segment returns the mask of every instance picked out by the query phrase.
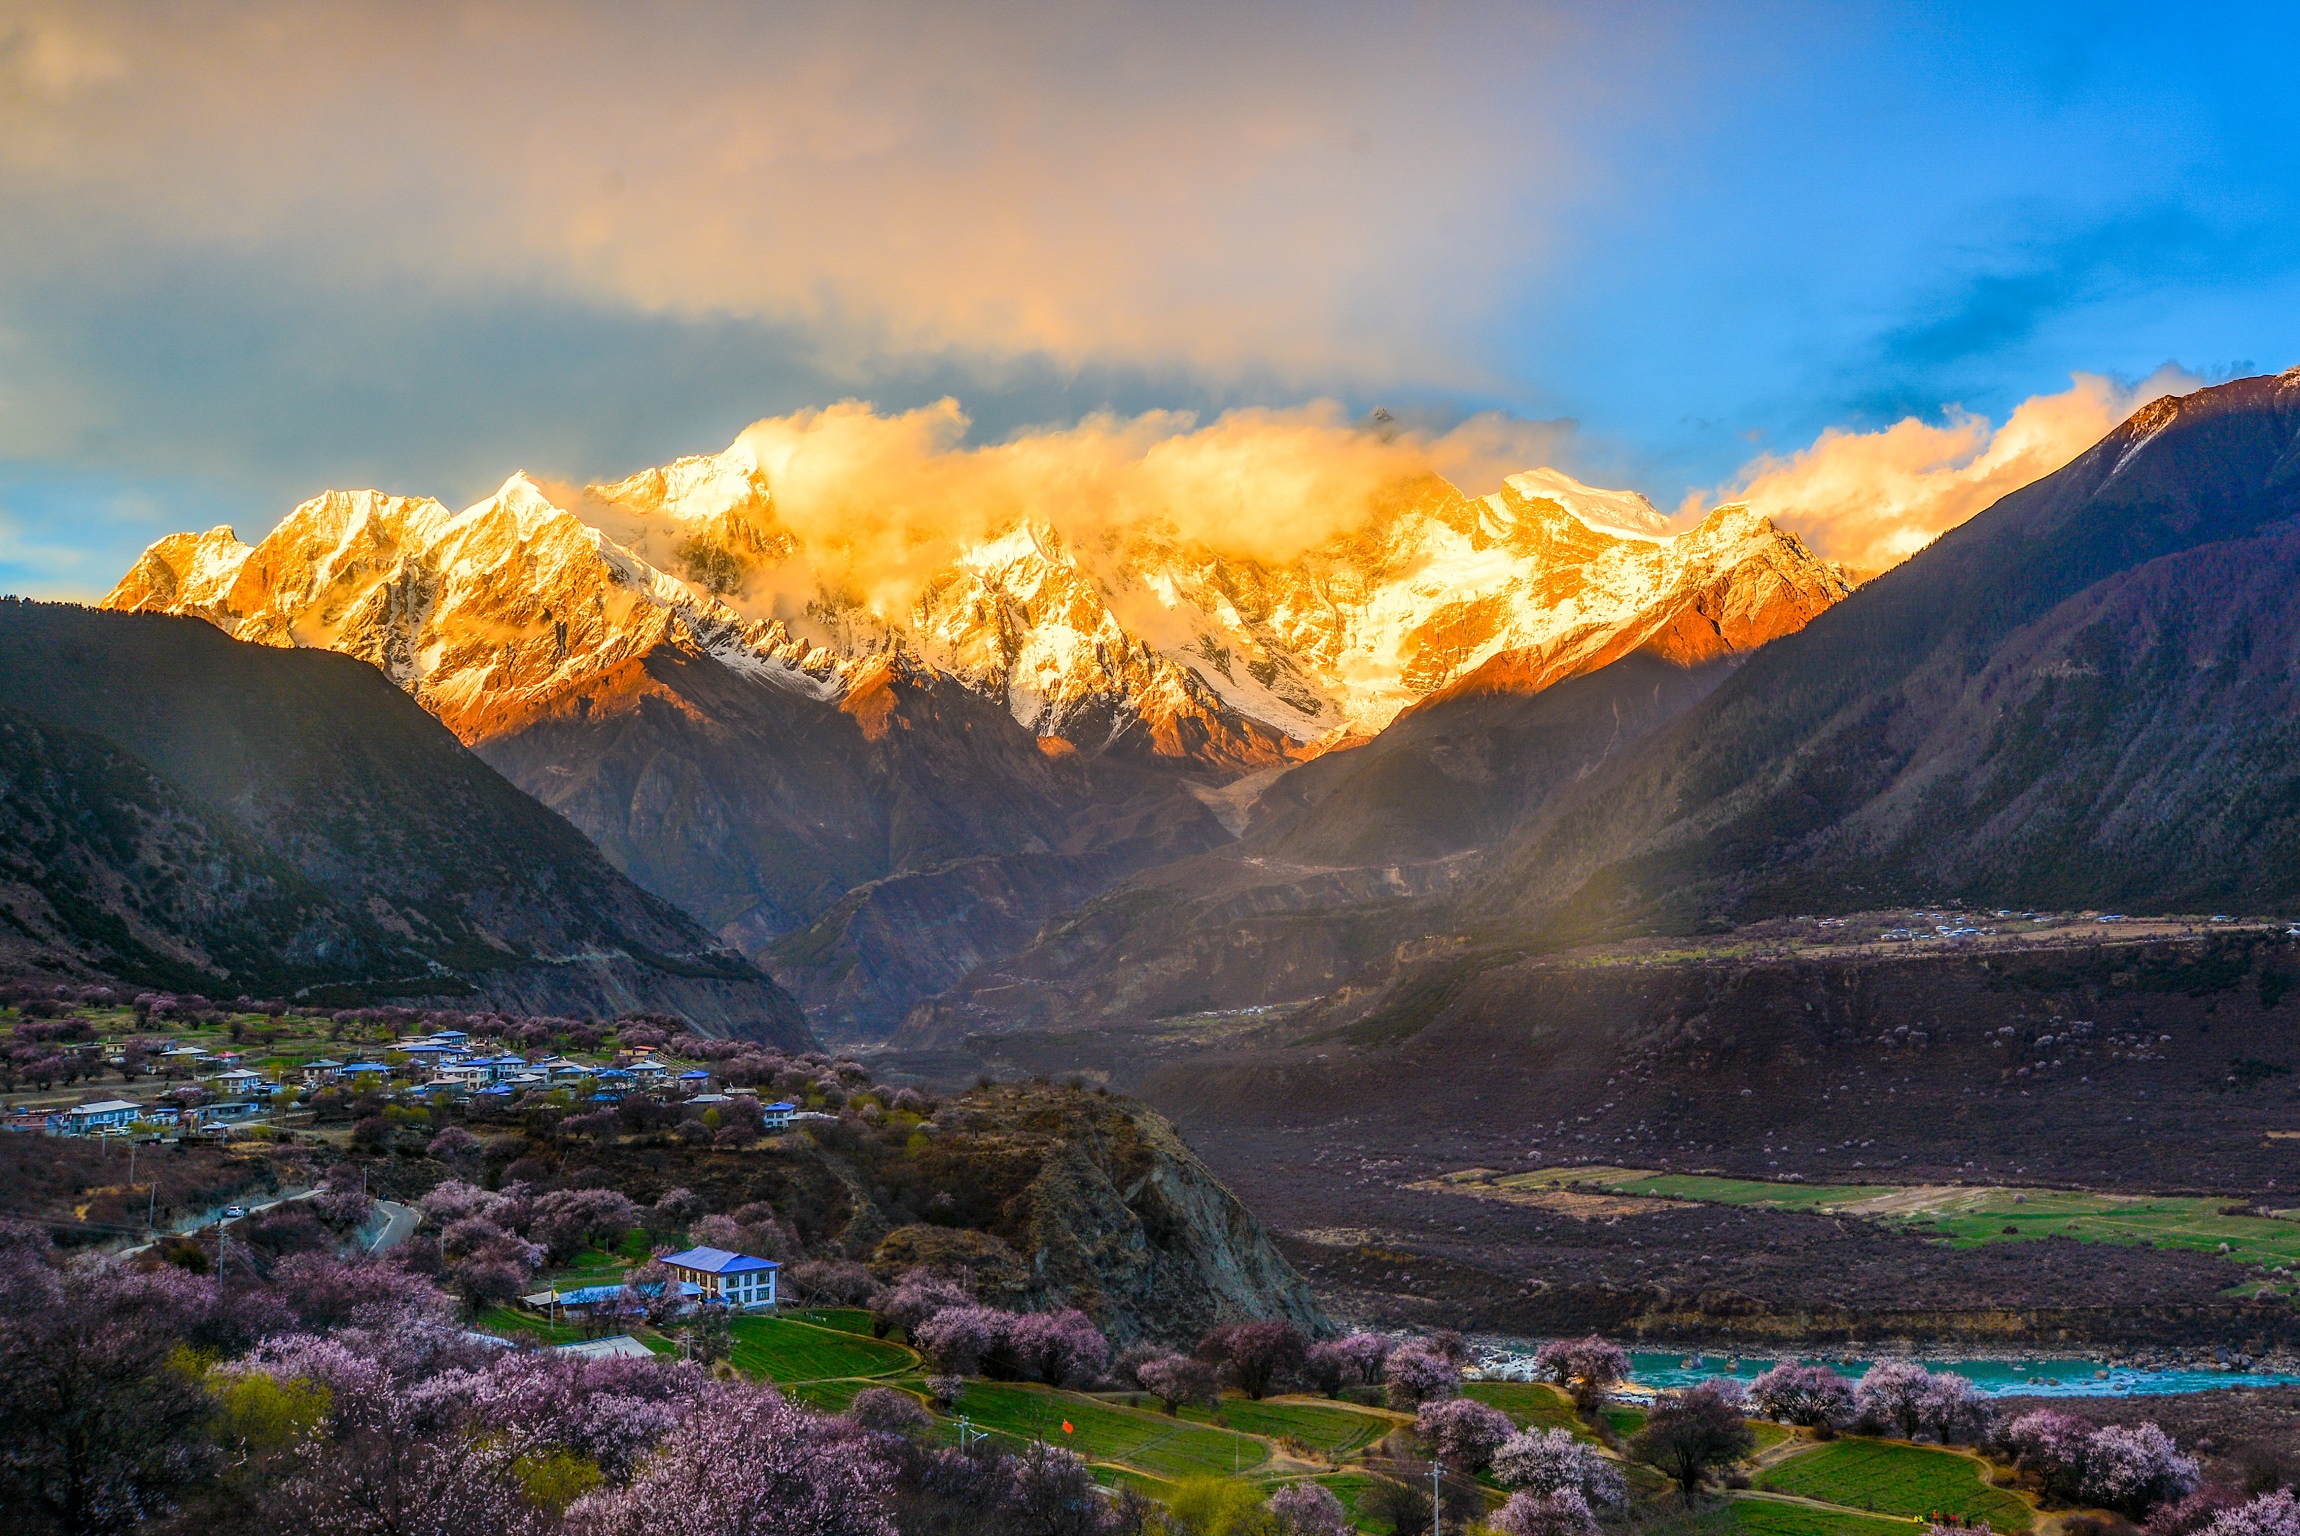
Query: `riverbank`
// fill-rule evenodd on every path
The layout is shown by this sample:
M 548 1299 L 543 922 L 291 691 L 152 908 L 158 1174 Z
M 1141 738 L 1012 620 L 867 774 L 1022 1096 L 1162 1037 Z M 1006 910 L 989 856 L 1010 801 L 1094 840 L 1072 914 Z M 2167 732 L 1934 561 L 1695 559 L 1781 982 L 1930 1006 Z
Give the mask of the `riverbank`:
M 1922 1351 L 1845 1353 L 1821 1350 L 1734 1354 L 1688 1350 L 1664 1352 L 1631 1351 L 1631 1384 L 1653 1390 L 1682 1388 L 1720 1377 L 1748 1381 L 1783 1361 L 1821 1364 L 1853 1380 L 1883 1359 L 1911 1359 L 1931 1370 L 1965 1376 L 1981 1394 L 1991 1397 L 2114 1397 L 2182 1395 L 2234 1388 L 2300 1387 L 2300 1360 L 2284 1353 L 2255 1357 L 2234 1351 L 2183 1358 L 2162 1351 L 2084 1355 L 1975 1351 L 1936 1355 Z M 1480 1338 L 1471 1340 L 1474 1367 L 1489 1380 L 1532 1380 L 1539 1340 Z

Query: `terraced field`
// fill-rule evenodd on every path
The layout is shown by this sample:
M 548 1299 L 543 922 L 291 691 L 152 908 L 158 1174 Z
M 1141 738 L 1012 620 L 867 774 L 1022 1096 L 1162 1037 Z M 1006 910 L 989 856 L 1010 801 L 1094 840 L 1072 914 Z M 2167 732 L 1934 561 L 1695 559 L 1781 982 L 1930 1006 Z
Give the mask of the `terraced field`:
M 1558 1389 L 1541 1383 L 1477 1381 L 1463 1384 L 1463 1395 L 1504 1412 L 1521 1428 L 1566 1429 L 1585 1439 L 1595 1440 L 1595 1435 L 1577 1417 L 1567 1396 Z
M 731 1321 L 732 1361 L 741 1370 L 785 1384 L 828 1380 L 832 1378 L 889 1376 L 916 1367 L 915 1353 L 895 1344 L 784 1317 L 743 1317 Z
M 1767 1469 L 1758 1479 L 1760 1489 L 1820 1500 L 1852 1509 L 1917 1518 L 1936 1512 L 1954 1513 L 1968 1521 L 1986 1520 L 1997 1532 L 2026 1532 L 2034 1522 L 2034 1512 L 2024 1500 L 1985 1481 L 1979 1463 L 1953 1452 L 1887 1442 L 1847 1439 L 1799 1453 Z
M 1089 1461 L 1118 1463 L 1167 1479 L 1231 1475 L 1261 1467 L 1271 1456 L 1270 1444 L 1260 1438 L 1185 1419 L 1038 1386 L 970 1380 L 954 1412 L 964 1414 L 973 1425 L 1017 1444 L 1040 1440 L 1069 1449 Z
M 1320 1455 L 1330 1459 L 1370 1444 L 1411 1419 L 1315 1401 L 1230 1399 L 1217 1410 L 1195 1407 L 1184 1410 L 1181 1416 L 1188 1421 L 1211 1424 L 1274 1440 L 1290 1437 Z
M 1924 1527 L 1919 1523 L 1903 1519 L 1857 1513 L 1847 1510 L 1823 1509 L 1813 1505 L 1754 1495 L 1731 1498 L 1724 1506 L 1720 1518 L 1729 1530 L 1749 1536 L 1912 1536 Z

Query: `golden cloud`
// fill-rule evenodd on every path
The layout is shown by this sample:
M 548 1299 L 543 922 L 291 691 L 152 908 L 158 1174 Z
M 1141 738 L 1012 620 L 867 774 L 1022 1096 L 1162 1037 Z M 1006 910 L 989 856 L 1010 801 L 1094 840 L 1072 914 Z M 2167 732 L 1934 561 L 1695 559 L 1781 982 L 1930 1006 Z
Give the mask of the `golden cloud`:
M 1894 566 L 2004 496 L 2065 466 L 2150 400 L 2199 388 L 2203 382 L 2168 364 L 2135 386 L 2094 375 L 2074 373 L 2070 390 L 2024 400 L 1999 427 L 1985 417 L 1952 407 L 1938 426 L 1910 417 L 1874 433 L 1828 428 L 1810 447 L 1785 457 L 1767 455 L 1751 461 L 1729 485 L 1688 493 L 1678 512 L 1684 518 L 1720 501 L 1744 501 L 1801 537 L 1820 555 L 1869 574 Z
M 968 418 L 956 401 L 890 414 L 858 401 L 761 420 L 743 431 L 734 448 L 753 457 L 771 488 L 773 524 L 801 546 L 793 559 L 758 564 L 735 604 L 752 614 L 791 617 L 821 590 L 846 593 L 890 620 L 902 619 L 926 584 L 992 535 L 1036 524 L 1093 562 L 1132 538 L 1171 539 L 1233 557 L 1280 563 L 1363 524 L 1391 491 L 1434 474 L 1479 476 L 1459 483 L 1473 494 L 1493 490 L 1503 473 L 1531 466 L 1563 443 L 1570 427 L 1482 416 L 1446 431 L 1355 424 L 1331 401 L 1284 410 L 1235 410 L 1203 423 L 1187 412 L 1091 416 L 1074 426 L 1025 432 L 995 444 L 967 445 Z M 680 531 L 634 523 L 630 510 L 591 505 L 583 515 L 654 559 L 677 547 Z M 1535 455 L 1497 461 L 1503 450 Z
M 795 9 L 703 4 L 676 8 L 573 4 L 165 4 L 107 0 L 0 0 L 0 191 L 23 218 L 46 209 L 57 238 L 111 240 L 125 231 L 193 245 L 292 241 L 318 265 L 405 278 L 516 283 L 679 315 L 730 314 L 806 326 L 851 374 L 943 353 L 1189 367 L 1220 374 L 1477 383 L 1477 321 L 1504 286 L 1522 283 L 1543 254 L 1541 209 L 1585 175 L 1558 127 L 1598 100 L 1618 112 L 1627 87 L 1606 62 L 1648 74 L 1654 54 L 1643 24 L 1609 20 L 1599 43 L 1563 35 L 1582 24 L 1529 9 L 1267 11 L 1254 8 L 862 5 Z M 1399 282 L 1436 269 L 1444 284 Z

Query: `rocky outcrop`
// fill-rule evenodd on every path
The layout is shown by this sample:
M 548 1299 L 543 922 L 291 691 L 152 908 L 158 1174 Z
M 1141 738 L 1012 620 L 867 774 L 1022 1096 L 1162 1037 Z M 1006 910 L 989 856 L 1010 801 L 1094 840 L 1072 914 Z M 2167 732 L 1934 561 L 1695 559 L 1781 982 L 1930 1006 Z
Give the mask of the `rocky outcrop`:
M 1250 1211 L 1223 1185 L 1162 1117 L 1142 1105 L 1075 1089 L 1017 1083 L 970 1093 L 938 1119 L 949 1125 L 931 1162 L 936 1174 L 973 1189 L 1004 1191 L 974 1227 L 902 1225 L 877 1242 L 873 1264 L 887 1279 L 916 1263 L 966 1272 L 985 1301 L 1036 1308 L 1075 1306 L 1094 1318 L 1119 1346 L 1147 1339 L 1187 1348 L 1216 1323 L 1282 1319 L 1315 1336 L 1332 1331 L 1309 1288 Z

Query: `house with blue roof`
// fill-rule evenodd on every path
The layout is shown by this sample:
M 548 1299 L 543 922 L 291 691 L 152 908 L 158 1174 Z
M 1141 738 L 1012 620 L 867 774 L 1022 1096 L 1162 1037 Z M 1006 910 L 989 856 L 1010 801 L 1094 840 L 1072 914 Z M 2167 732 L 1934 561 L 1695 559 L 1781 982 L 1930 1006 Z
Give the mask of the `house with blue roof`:
M 778 1262 L 709 1247 L 696 1247 L 663 1258 L 661 1262 L 682 1280 L 695 1284 L 702 1299 L 720 1301 L 736 1309 L 776 1306 Z
M 778 1101 L 761 1106 L 761 1121 L 763 1130 L 772 1132 L 787 1129 L 798 1107 L 790 1101 Z

